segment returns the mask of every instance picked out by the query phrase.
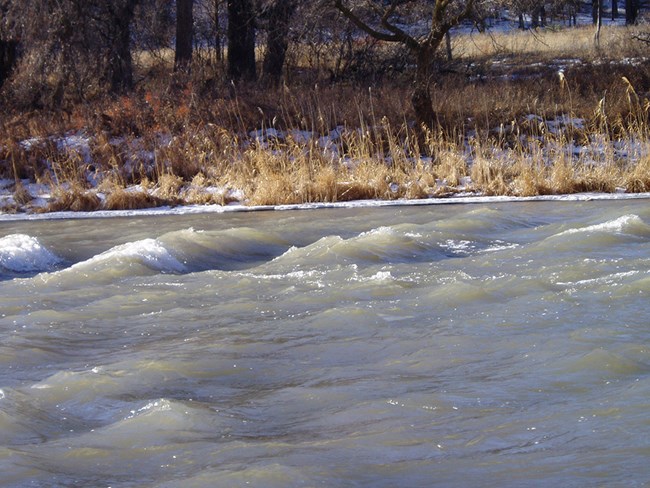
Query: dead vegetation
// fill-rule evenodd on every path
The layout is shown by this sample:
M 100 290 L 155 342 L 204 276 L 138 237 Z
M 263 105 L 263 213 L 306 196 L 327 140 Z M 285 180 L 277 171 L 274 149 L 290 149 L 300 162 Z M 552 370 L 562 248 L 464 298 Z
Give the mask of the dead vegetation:
M 410 90 L 399 77 L 369 86 L 340 82 L 320 86 L 296 83 L 291 87 L 265 88 L 255 85 L 224 86 L 206 93 L 204 83 L 195 79 L 182 88 L 171 90 L 155 79 L 141 89 L 114 100 L 102 100 L 56 112 L 4 113 L 0 122 L 0 177 L 16 181 L 12 199 L 20 206 L 29 206 L 33 198 L 22 182 L 44 182 L 52 187 L 48 211 L 69 210 L 125 209 L 184 204 L 227 204 L 233 201 L 254 205 L 382 199 L 443 197 L 460 193 L 526 196 L 583 192 L 650 192 L 650 93 L 650 70 L 633 43 L 626 46 L 619 31 L 611 31 L 610 54 L 587 49 L 568 63 L 568 43 L 575 42 L 575 28 L 562 46 L 518 32 L 498 39 L 489 50 L 486 39 L 475 36 L 455 41 L 461 55 L 436 81 L 433 100 L 440 124 L 434 132 L 414 126 L 408 95 Z M 86 146 L 70 144 L 70 136 L 84 139 Z

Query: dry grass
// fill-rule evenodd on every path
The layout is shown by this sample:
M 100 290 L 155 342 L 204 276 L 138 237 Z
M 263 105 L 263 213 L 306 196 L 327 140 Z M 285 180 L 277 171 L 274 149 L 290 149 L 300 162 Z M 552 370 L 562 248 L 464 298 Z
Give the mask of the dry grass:
M 646 192 L 650 191 L 650 156 L 646 155 L 622 175 L 623 184 L 627 191 L 632 192 Z
M 98 210 L 101 206 L 101 201 L 97 195 L 84 189 L 77 185 L 73 185 L 66 188 L 62 186 L 55 187 L 52 192 L 52 198 L 46 209 L 48 211 L 73 211 L 77 212 Z
M 29 191 L 28 191 L 19 179 L 15 184 L 13 195 L 14 200 L 17 204 L 22 205 L 26 205 L 31 202 L 33 198 Z
M 37 112 L 0 119 L 0 178 L 50 182 L 54 187 L 50 210 L 128 209 L 185 203 L 226 204 L 233 200 L 230 190 L 243 191 L 245 203 L 256 205 L 376 199 L 443 197 L 463 190 L 490 195 L 526 196 L 593 191 L 650 191 L 650 103 L 647 92 L 636 89 L 650 84 L 650 69 L 602 61 L 607 52 L 612 58 L 635 54 L 635 44 L 625 44 L 623 29 L 604 29 L 600 51 L 594 49 L 591 29 L 566 29 L 559 32 L 544 31 L 458 37 L 455 46 L 461 58 L 478 60 L 472 67 L 440 76 L 433 91 L 435 108 L 441 126 L 434 133 L 413 128 L 408 85 L 398 80 L 369 89 L 345 83 L 262 90 L 259 86 L 221 87 L 223 96 L 205 94 L 203 85 L 195 80 L 183 88 L 156 87 L 153 81 L 136 94 L 74 108 L 64 113 Z M 62 147 L 57 141 L 71 131 L 91 134 L 90 164 L 79 150 Z M 560 77 L 555 64 L 549 70 L 533 66 L 567 55 L 581 62 L 566 65 Z M 139 60 L 150 69 L 169 65 L 168 52 L 156 57 Z M 249 131 L 272 128 L 286 133 L 286 137 L 249 137 Z M 32 196 L 18 183 L 13 196 L 20 205 L 27 205 Z M 320 140 L 338 126 L 340 137 Z M 627 141 L 632 149 L 621 154 L 619 146 Z M 571 152 L 568 147 L 586 147 L 583 153 Z M 309 131 L 311 138 L 304 136 L 291 130 Z
M 500 59 L 504 56 L 533 56 L 538 60 L 566 57 L 572 59 L 580 59 L 587 60 L 596 57 L 618 55 L 623 49 L 627 54 L 638 53 L 629 42 L 628 37 L 629 33 L 619 27 L 602 26 L 599 47 L 596 46 L 594 39 L 594 30 L 593 26 L 567 27 L 556 24 L 555 28 L 548 29 L 526 30 L 515 30 L 507 32 L 494 32 L 466 34 L 455 36 L 452 46 L 455 53 L 460 57 L 473 59 L 485 57 Z
M 158 198 L 144 191 L 131 191 L 119 188 L 114 190 L 114 191 L 107 195 L 102 207 L 107 210 L 129 210 L 154 207 L 166 205 L 171 203 L 163 199 Z

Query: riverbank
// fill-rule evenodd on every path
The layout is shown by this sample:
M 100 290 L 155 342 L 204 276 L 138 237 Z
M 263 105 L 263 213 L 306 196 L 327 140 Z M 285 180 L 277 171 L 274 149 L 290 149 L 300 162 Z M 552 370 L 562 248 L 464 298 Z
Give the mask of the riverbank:
M 433 88 L 436 125 L 432 130 L 414 126 L 408 70 L 370 82 L 345 80 L 324 82 L 318 73 L 304 73 L 290 85 L 272 89 L 258 84 L 233 86 L 224 81 L 208 89 L 200 74 L 182 84 L 148 74 L 137 91 L 115 99 L 98 99 L 53 110 L 22 111 L 5 106 L 0 117 L 0 210 L 1 214 L 108 211 L 195 205 L 248 206 L 255 207 L 362 201 L 384 201 L 487 196 L 527 197 L 584 193 L 641 193 L 650 191 L 650 132 L 649 63 L 642 45 L 633 43 L 626 30 L 613 28 L 604 34 L 607 50 L 582 49 L 571 58 L 570 41 L 589 32 L 587 28 L 544 33 L 564 42 L 550 45 L 531 33 L 500 34 L 500 46 L 513 45 L 502 52 L 470 52 L 446 63 Z M 490 39 L 467 35 L 466 47 Z M 462 35 L 454 41 L 461 53 Z M 519 47 L 527 39 L 525 52 Z
M 545 202 L 562 202 L 617 201 L 650 199 L 650 192 L 642 193 L 583 193 L 563 195 L 542 195 L 526 197 L 498 196 L 472 196 L 468 195 L 442 198 L 387 200 L 357 200 L 344 202 L 312 203 L 280 205 L 267 205 L 253 206 L 237 204 L 224 205 L 214 204 L 170 206 L 125 210 L 67 211 L 32 213 L 0 213 L 0 222 L 36 221 L 78 219 L 94 219 L 140 217 L 155 217 L 177 215 L 190 215 L 278 211 L 310 210 L 376 208 L 476 204 L 485 204 Z
M 421 148 L 419 135 L 403 127 L 397 132 L 385 120 L 383 125 L 361 128 L 338 126 L 326 134 L 302 130 L 260 129 L 239 137 L 213 125 L 174 136 L 160 133 L 155 138 L 88 136 L 85 131 L 69 132 L 60 136 L 35 137 L 17 142 L 9 152 L 18 178 L 0 178 L 0 214 L 35 214 L 61 212 L 128 211 L 147 208 L 191 206 L 244 206 L 255 208 L 284 205 L 327 204 L 360 201 L 386 202 L 459 198 L 556 196 L 589 193 L 621 195 L 650 192 L 650 145 L 645 126 L 629 130 L 616 140 L 610 135 L 588 130 L 586 120 L 565 115 L 549 121 L 531 113 L 505 129 L 502 125 L 486 136 L 466 135 L 456 141 L 426 133 L 426 147 Z M 20 169 L 14 166 L 17 159 L 25 161 Z

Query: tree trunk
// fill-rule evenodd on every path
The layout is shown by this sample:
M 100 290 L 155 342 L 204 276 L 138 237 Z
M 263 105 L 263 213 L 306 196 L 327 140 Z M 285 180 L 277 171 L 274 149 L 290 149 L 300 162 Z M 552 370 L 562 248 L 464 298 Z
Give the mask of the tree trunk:
M 295 10 L 296 5 L 293 0 L 277 0 L 267 12 L 268 20 L 268 37 L 266 53 L 263 62 L 263 68 L 262 79 L 266 83 L 273 86 L 277 86 L 281 79 L 286 53 L 288 46 L 288 38 L 290 22 L 292 16 Z
M 603 0 L 592 0 L 592 22 L 594 26 L 599 26 L 602 21 L 602 16 Z
M 615 21 L 618 17 L 618 1 L 616 0 L 612 0 L 611 3 L 611 17 L 612 21 Z
M 222 44 L 222 35 L 220 25 L 220 8 L 221 0 L 214 0 L 214 24 L 215 28 L 214 33 L 215 38 L 216 58 L 218 62 L 222 61 L 223 57 Z
M 418 128 L 424 127 L 430 129 L 434 127 L 436 123 L 436 115 L 434 111 L 430 89 L 432 56 L 436 50 L 426 46 L 421 46 L 417 54 L 417 65 L 414 83 L 414 89 L 411 100 L 415 115 Z
M 597 5 L 596 12 L 596 20 L 595 24 L 596 26 L 596 30 L 594 36 L 595 46 L 598 50 L 600 47 L 600 36 L 602 24 L 602 20 L 603 6 L 602 0 L 596 0 Z
M 133 71 L 131 53 L 131 25 L 138 0 L 126 0 L 119 6 L 115 6 L 113 12 L 113 36 L 111 42 L 107 68 L 111 91 L 116 92 L 122 92 L 130 90 L 133 86 Z
M 193 0 L 176 0 L 177 17 L 176 18 L 176 33 L 175 52 L 174 71 L 180 71 L 189 73 L 191 65 L 193 46 Z
M 532 10 L 531 15 L 531 26 L 534 30 L 539 27 L 543 27 L 545 22 L 545 15 L 543 12 L 543 6 L 537 6 Z
M 8 77 L 9 77 L 17 59 L 17 42 L 11 41 L 0 40 L 0 89 Z
M 626 21 L 626 25 L 631 25 L 636 24 L 638 19 L 639 5 L 639 0 L 625 0 Z
M 453 59 L 453 53 L 452 49 L 451 36 L 448 30 L 445 35 L 445 45 L 446 49 L 447 61 L 452 61 Z
M 239 80 L 254 81 L 256 77 L 255 50 L 255 21 L 254 8 L 252 0 L 228 0 L 228 76 L 234 80 Z

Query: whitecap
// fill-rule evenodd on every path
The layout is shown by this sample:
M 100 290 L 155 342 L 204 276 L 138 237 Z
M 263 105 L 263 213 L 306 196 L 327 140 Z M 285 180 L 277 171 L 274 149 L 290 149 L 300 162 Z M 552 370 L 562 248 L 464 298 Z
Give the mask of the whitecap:
M 52 269 L 56 265 L 61 262 L 61 258 L 42 246 L 40 242 L 34 237 L 22 234 L 13 234 L 0 239 L 0 269 L 18 273 L 47 271 Z
M 114 247 L 100 254 L 80 263 L 74 265 L 69 269 L 76 269 L 105 264 L 116 263 L 127 261 L 135 261 L 153 270 L 165 273 L 181 273 L 186 271 L 185 266 L 180 262 L 156 239 L 147 238 L 142 240 L 128 243 Z
M 440 243 L 440 247 L 447 250 L 451 253 L 457 255 L 469 255 L 477 248 L 474 242 L 467 240 L 462 240 L 447 239 L 444 243 Z
M 503 241 L 498 240 L 493 242 L 490 246 L 478 252 L 484 253 L 495 252 L 499 251 L 515 249 L 519 247 L 519 244 L 513 243 L 507 243 Z
M 391 281 L 394 279 L 390 271 L 380 271 L 375 274 L 369 278 L 369 280 L 374 281 Z
M 631 231 L 637 227 L 647 228 L 647 226 L 640 217 L 634 214 L 628 214 L 609 221 L 580 228 L 570 229 L 560 233 L 559 236 L 580 233 L 602 232 L 611 233 L 623 233 Z

